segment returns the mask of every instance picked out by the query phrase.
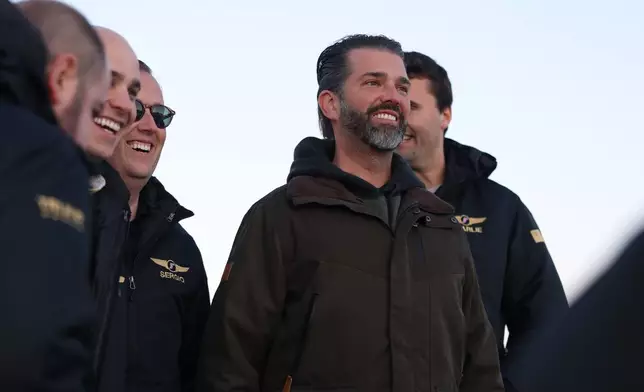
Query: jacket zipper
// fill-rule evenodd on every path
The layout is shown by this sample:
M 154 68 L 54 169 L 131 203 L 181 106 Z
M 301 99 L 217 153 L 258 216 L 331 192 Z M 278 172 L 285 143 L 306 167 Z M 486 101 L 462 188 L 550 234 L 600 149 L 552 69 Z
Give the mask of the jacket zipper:
M 97 372 L 103 361 L 104 345 L 105 338 L 111 317 L 112 310 L 115 305 L 114 302 L 119 300 L 115 297 L 121 297 L 121 289 L 119 279 L 121 272 L 119 262 L 121 258 L 127 238 L 129 234 L 130 222 L 130 215 L 129 204 L 123 210 L 123 218 L 126 223 L 125 227 L 125 231 L 122 244 L 117 255 L 117 263 L 114 268 L 110 277 L 111 283 L 113 285 L 107 294 L 107 307 L 100 323 L 96 340 L 96 349 L 94 355 L 94 368 Z
M 147 253 L 152 246 L 156 243 L 160 235 L 161 234 L 157 234 L 148 241 L 132 259 L 129 264 L 128 279 L 128 298 L 126 311 L 127 315 L 126 317 L 127 335 L 126 339 L 129 343 L 132 335 L 137 340 L 135 332 L 131 330 L 132 316 L 131 312 L 135 312 L 133 296 L 136 289 L 136 283 L 134 270 L 135 268 L 136 262 L 142 254 Z M 126 355 L 127 355 L 128 360 L 132 360 L 136 362 L 135 358 L 139 355 L 137 346 L 134 344 L 130 344 Z M 167 216 L 165 220 L 170 223 L 174 218 L 175 214 L 172 213 Z M 164 228 L 158 231 L 158 233 L 164 233 Z
M 129 281 L 129 302 L 132 302 L 134 293 L 136 289 L 135 277 L 135 273 L 134 273 L 136 262 L 139 258 L 142 252 L 137 252 L 136 256 L 133 257 L 130 266 L 128 281 Z M 157 241 L 160 235 L 160 234 L 152 238 L 147 245 L 142 251 L 147 252 L 148 248 L 152 247 Z M 175 217 L 175 212 L 171 212 L 165 217 L 166 223 L 171 224 Z M 158 231 L 161 233 L 164 231 Z
M 131 222 L 130 223 L 131 212 L 128 204 L 123 210 L 123 218 L 125 222 L 125 232 L 122 238 L 121 247 L 117 256 L 117 264 L 123 259 L 123 255 L 127 247 L 127 245 L 129 234 Z M 127 276 L 120 263 L 117 267 L 117 272 L 116 276 L 117 282 L 117 293 L 118 297 L 122 297 L 124 295 L 123 291 L 121 287 L 120 276 Z
M 122 255 L 125 250 L 128 241 L 129 233 L 131 222 L 131 212 L 128 206 L 124 211 L 124 218 L 127 223 L 126 229 L 125 240 L 123 247 L 120 252 Z M 127 279 L 128 279 L 129 284 L 128 299 L 131 300 L 132 292 L 136 287 L 134 280 L 134 278 L 130 273 Z M 122 258 L 120 255 L 119 258 Z

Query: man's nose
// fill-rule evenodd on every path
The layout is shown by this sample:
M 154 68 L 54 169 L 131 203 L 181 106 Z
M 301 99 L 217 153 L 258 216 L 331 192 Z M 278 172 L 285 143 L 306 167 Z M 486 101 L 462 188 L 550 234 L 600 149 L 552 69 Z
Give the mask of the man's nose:
M 399 106 L 400 107 L 402 106 L 402 102 L 405 98 L 405 96 L 399 89 L 398 85 L 392 81 L 385 83 L 383 90 L 382 88 L 381 102 L 388 102 Z
M 126 125 L 130 125 L 136 117 L 136 109 L 134 101 L 127 90 L 121 89 L 116 90 L 118 91 L 111 91 L 108 101 L 110 106 L 115 110 L 122 116 L 128 120 Z

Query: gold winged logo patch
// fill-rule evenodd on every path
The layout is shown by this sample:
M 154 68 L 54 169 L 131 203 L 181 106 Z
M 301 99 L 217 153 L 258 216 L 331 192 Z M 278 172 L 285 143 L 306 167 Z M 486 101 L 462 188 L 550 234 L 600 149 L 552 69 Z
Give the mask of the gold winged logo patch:
M 176 273 L 184 273 L 189 271 L 189 267 L 187 267 L 181 266 L 177 264 L 172 260 L 166 260 L 155 258 L 150 258 L 154 263 L 166 269 L 171 272 Z
M 470 217 L 467 215 L 457 215 L 456 218 L 458 222 L 462 225 L 465 232 L 479 234 L 483 233 L 483 227 L 479 226 L 487 220 L 487 217 Z
M 190 268 L 178 265 L 172 260 L 166 260 L 155 258 L 150 258 L 154 263 L 166 269 L 168 271 L 160 271 L 160 277 L 164 279 L 169 279 L 183 283 L 185 283 L 184 277 L 177 274 L 188 272 Z

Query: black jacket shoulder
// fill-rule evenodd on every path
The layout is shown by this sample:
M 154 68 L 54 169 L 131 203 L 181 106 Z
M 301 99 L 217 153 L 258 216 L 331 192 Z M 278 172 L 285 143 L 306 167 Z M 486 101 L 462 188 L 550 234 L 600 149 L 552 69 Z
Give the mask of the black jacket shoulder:
M 169 247 L 172 248 L 175 253 L 181 256 L 185 263 L 193 269 L 196 274 L 195 284 L 187 286 L 193 291 L 201 289 L 204 281 L 207 280 L 207 277 L 204 265 L 202 259 L 201 253 L 195 240 L 180 223 L 176 223 L 170 231 L 163 236 L 164 241 L 169 241 Z
M 17 185 L 26 183 L 24 178 L 37 177 L 38 169 L 52 164 L 62 169 L 69 169 L 69 165 L 87 173 L 88 168 L 84 163 L 81 152 L 71 139 L 59 128 L 46 122 L 26 109 L 12 105 L 0 104 L 0 118 L 3 123 L 0 134 L 3 140 L 0 144 L 0 173 L 3 181 L 15 181 Z
M 73 391 L 87 390 L 90 372 L 89 366 L 93 341 L 94 312 L 89 279 L 89 234 L 91 230 L 91 217 L 88 192 L 88 172 L 74 143 L 59 129 L 43 121 L 26 110 L 0 104 L 0 119 L 3 123 L 0 132 L 3 141 L 0 146 L 0 247 L 3 252 L 2 263 L 5 273 L 0 276 L 0 306 L 3 310 L 3 320 L 0 327 L 0 363 L 4 364 L 0 370 L 0 390 L 34 390 L 44 388 Z
M 497 203 L 510 203 L 514 207 L 518 206 L 521 201 L 520 196 L 507 187 L 489 178 L 479 178 L 471 182 L 471 186 L 477 188 L 480 193 L 491 199 L 495 199 Z
M 287 185 L 285 184 L 273 190 L 260 199 L 252 205 L 249 209 L 249 213 L 257 209 L 270 209 L 282 206 L 285 206 L 288 200 L 287 197 Z

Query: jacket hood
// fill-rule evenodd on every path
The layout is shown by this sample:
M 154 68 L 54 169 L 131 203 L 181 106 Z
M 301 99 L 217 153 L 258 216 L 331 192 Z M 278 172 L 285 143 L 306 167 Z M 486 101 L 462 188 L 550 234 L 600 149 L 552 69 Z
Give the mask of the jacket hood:
M 444 144 L 446 172 L 445 174 L 446 182 L 451 183 L 458 183 L 466 181 L 482 179 L 488 178 L 497 167 L 497 160 L 491 155 L 481 151 L 473 147 L 461 144 L 449 138 L 445 138 Z
M 52 125 L 57 125 L 57 120 L 52 110 L 46 80 L 46 72 L 48 61 L 48 52 L 45 44 L 39 32 L 22 14 L 16 7 L 7 0 L 0 0 L 0 104 L 8 104 L 26 108 Z
M 377 195 L 382 192 L 387 193 L 399 193 L 412 188 L 424 188 L 423 183 L 416 177 L 411 168 L 398 154 L 393 154 L 392 169 L 392 175 L 389 182 L 379 189 L 358 177 L 343 171 L 332 162 L 335 152 L 335 142 L 331 140 L 324 140 L 313 137 L 307 137 L 298 144 L 294 151 L 294 158 L 287 181 L 299 176 L 321 177 L 335 180 L 343 184 L 347 189 L 360 195 Z

